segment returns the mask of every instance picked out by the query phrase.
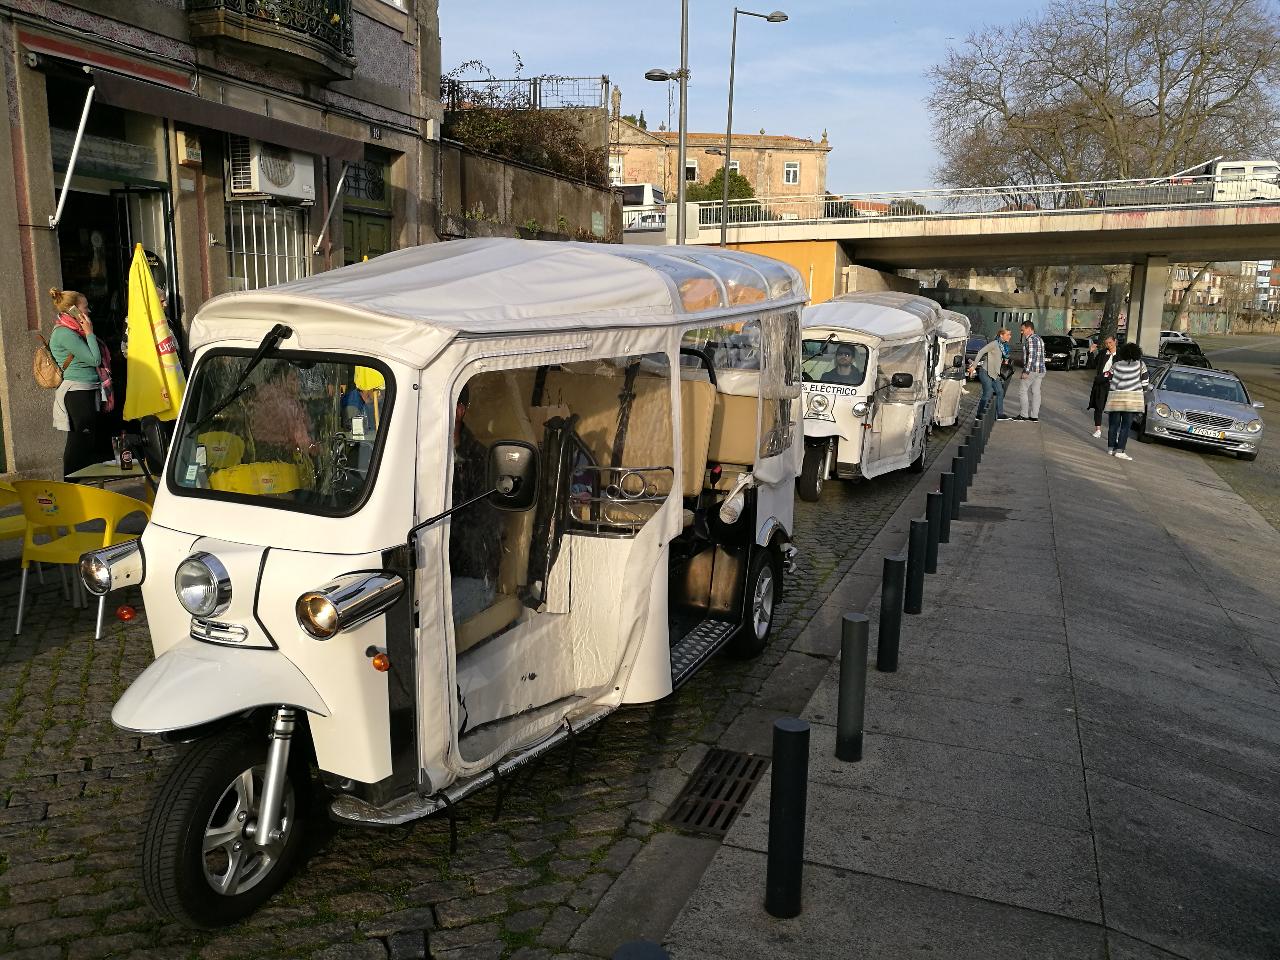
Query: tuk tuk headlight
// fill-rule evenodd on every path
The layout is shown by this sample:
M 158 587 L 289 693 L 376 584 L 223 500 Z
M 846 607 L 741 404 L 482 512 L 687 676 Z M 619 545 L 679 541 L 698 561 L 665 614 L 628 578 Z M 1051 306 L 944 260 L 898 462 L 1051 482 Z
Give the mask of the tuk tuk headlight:
M 855 416 L 863 416 L 867 413 L 869 406 L 866 400 L 860 400 L 853 402 L 852 410 Z
M 80 575 L 87 591 L 95 596 L 101 596 L 125 586 L 142 584 L 145 573 L 145 562 L 140 540 L 134 540 L 82 554 L 80 561 Z
M 179 601 L 186 611 L 196 618 L 205 619 L 221 614 L 229 607 L 232 593 L 229 573 L 220 561 L 209 553 L 197 552 L 184 560 L 177 568 L 174 581 L 175 589 Z
M 345 574 L 336 578 L 318 589 L 300 595 L 294 607 L 300 627 L 316 640 L 327 640 L 340 632 L 360 626 L 387 611 L 399 600 L 404 590 L 404 580 L 397 574 L 385 570 Z

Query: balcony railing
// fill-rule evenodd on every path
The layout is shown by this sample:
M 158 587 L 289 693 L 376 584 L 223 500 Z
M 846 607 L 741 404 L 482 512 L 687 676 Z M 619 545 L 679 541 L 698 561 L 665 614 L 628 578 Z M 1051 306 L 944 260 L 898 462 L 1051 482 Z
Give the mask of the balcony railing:
M 188 0 L 188 16 L 193 42 L 229 48 L 235 54 L 254 61 L 282 65 L 300 75 L 323 80 L 349 79 L 355 70 L 355 47 L 352 20 L 352 0 Z
M 442 98 L 446 110 L 455 111 L 478 106 L 503 109 L 604 109 L 608 98 L 609 80 L 607 76 L 592 77 L 542 77 L 511 79 L 460 80 L 446 77 L 442 81 Z

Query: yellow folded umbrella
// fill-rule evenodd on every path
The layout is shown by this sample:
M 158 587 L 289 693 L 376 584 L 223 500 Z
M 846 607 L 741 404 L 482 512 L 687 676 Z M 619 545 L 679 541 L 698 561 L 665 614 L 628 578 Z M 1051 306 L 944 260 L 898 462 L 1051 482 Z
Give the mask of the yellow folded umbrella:
M 177 343 L 163 309 L 141 244 L 137 244 L 129 275 L 128 313 L 127 318 L 128 342 L 126 394 L 123 409 L 124 419 L 136 419 L 153 414 L 161 420 L 173 420 L 178 414 L 186 384 L 186 378 L 180 362 Z

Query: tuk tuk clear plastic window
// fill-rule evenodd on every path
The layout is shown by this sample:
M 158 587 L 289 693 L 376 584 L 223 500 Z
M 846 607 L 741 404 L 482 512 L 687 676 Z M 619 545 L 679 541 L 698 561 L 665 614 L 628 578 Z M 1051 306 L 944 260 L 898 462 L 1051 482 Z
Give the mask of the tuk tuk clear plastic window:
M 454 620 L 460 641 L 476 640 L 475 631 L 483 630 L 487 636 L 516 622 L 520 606 L 546 610 L 561 537 L 567 532 L 633 537 L 659 510 L 674 486 L 674 427 L 671 405 L 671 378 L 668 358 L 660 353 L 574 361 L 478 373 L 468 380 L 455 408 L 451 504 L 461 504 L 485 493 L 487 453 L 495 442 L 525 442 L 537 448 L 540 474 L 538 501 L 530 512 L 507 513 L 482 500 L 459 511 L 450 521 L 449 538 Z
M 709 356 L 716 370 L 733 370 L 756 371 L 762 367 L 762 344 L 760 321 L 754 318 L 716 326 L 701 327 L 688 330 L 682 336 L 681 347 L 693 348 Z M 698 358 L 686 355 L 681 357 L 681 364 L 692 367 L 701 365 Z
M 925 375 L 925 366 L 927 346 L 923 339 L 894 344 L 882 345 L 878 348 L 876 389 L 884 399 L 890 402 L 910 402 L 924 400 L 928 395 L 928 379 Z M 892 376 L 897 373 L 908 373 L 914 378 L 911 387 L 897 388 L 891 386 Z
M 760 379 L 761 425 L 759 456 L 763 459 L 781 454 L 791 446 L 794 432 L 794 401 L 799 397 L 801 379 L 800 358 L 799 313 L 793 310 L 781 313 L 772 313 L 762 317 L 759 324 L 764 362 Z
M 378 361 L 328 354 L 283 353 L 267 357 L 250 370 L 251 351 L 217 351 L 204 357 L 195 373 L 182 420 L 176 432 L 168 486 L 177 495 L 237 500 L 258 505 L 338 516 L 354 513 L 368 496 L 394 398 L 394 384 L 389 370 Z

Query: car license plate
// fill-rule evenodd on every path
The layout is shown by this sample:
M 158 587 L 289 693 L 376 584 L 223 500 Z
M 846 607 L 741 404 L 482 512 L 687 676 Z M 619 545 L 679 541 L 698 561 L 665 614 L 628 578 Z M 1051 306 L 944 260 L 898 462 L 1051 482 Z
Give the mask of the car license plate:
M 1225 436 L 1224 432 L 1198 427 L 1190 427 L 1187 432 L 1193 435 L 1207 437 L 1222 440 Z

